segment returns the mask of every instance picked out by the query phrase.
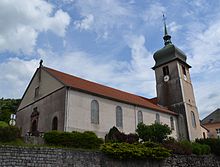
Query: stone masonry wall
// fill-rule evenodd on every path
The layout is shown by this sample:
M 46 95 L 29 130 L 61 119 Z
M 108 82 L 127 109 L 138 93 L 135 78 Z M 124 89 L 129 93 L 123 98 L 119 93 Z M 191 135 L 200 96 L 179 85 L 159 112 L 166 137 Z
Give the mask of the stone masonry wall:
M 135 160 L 124 161 L 114 160 L 110 158 L 106 157 L 106 156 L 99 152 L 85 151 L 79 151 L 67 149 L 50 148 L 36 147 L 24 147 L 4 146 L 0 146 L 0 166 L 5 167 L 10 167 L 14 166 L 19 167 L 72 167 L 70 166 L 77 167 L 220 167 L 220 158 L 211 155 L 209 156 L 174 156 L 167 159 L 163 161 L 145 160 L 133 161 Z

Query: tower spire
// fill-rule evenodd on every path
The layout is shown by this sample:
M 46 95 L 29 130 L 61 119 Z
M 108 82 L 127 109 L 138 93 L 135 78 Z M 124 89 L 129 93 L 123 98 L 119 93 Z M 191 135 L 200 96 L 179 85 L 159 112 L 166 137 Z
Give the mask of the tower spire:
M 166 24 L 166 19 L 163 13 L 164 30 L 164 38 L 163 36 L 165 46 L 171 43 L 172 43 L 171 41 L 171 37 L 172 36 L 168 35 Z

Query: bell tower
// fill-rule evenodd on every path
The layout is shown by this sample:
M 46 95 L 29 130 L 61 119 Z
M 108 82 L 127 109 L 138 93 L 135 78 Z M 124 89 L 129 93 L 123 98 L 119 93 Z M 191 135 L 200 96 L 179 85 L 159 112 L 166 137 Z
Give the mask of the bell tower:
M 158 105 L 166 107 L 172 111 L 176 112 L 178 115 L 178 122 L 179 140 L 183 139 L 194 140 L 197 138 L 201 138 L 201 130 L 198 111 L 196 105 L 193 89 L 191 81 L 189 69 L 192 67 L 186 62 L 187 56 L 171 42 L 171 36 L 168 34 L 165 19 L 163 14 L 164 22 L 164 38 L 163 36 L 164 43 L 164 47 L 161 49 L 155 52 L 153 56 L 155 61 L 155 65 L 152 69 L 155 71 L 156 81 L 156 85 Z

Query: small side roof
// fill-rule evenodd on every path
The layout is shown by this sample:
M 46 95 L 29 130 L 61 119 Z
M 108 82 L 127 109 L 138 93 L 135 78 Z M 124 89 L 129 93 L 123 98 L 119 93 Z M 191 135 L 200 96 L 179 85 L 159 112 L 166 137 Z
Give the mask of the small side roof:
M 220 108 L 217 109 L 210 114 L 202 120 L 202 123 L 203 125 L 208 124 L 216 123 L 220 123 Z
M 148 99 L 147 98 L 136 95 L 129 93 L 116 89 L 106 86 L 93 82 L 84 79 L 71 75 L 43 66 L 42 68 L 62 83 L 66 86 L 67 86 L 75 90 L 81 91 L 83 92 L 92 94 L 122 102 L 142 107 L 147 108 L 161 112 L 174 115 L 177 115 L 177 113 L 171 111 L 165 108 L 163 108 L 155 104 Z

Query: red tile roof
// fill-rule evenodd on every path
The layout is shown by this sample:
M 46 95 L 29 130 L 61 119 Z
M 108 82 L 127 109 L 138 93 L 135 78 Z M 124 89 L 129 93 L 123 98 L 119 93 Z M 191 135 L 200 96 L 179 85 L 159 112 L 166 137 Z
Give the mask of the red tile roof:
M 147 98 L 136 95 L 129 93 L 116 89 L 102 85 L 97 83 L 82 79 L 78 77 L 67 74 L 47 67 L 41 67 L 44 69 L 50 74 L 65 85 L 77 90 L 81 91 L 104 97 L 118 101 L 130 104 L 159 111 L 175 115 L 177 115 L 177 114 L 167 109 L 154 104 L 148 99 Z

